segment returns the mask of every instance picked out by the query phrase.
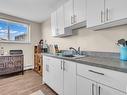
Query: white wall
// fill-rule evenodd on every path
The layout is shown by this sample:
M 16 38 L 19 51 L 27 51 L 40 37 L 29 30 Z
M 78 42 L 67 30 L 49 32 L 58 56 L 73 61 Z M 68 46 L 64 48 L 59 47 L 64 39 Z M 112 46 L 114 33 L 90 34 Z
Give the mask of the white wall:
M 9 52 L 9 50 L 14 49 L 19 49 L 23 50 L 24 54 L 24 64 L 25 68 L 31 67 L 29 68 L 33 67 L 34 61 L 34 45 L 38 44 L 38 43 L 41 38 L 41 24 L 39 23 L 32 22 L 27 20 L 11 16 L 3 14 L 0 14 L 0 18 L 3 18 L 12 20 L 26 23 L 30 24 L 30 31 L 31 43 L 29 44 L 23 44 L 9 43 L 0 43 L 0 48 L 1 46 L 4 47 L 4 51 L 7 52 Z
M 57 38 L 51 37 L 51 22 L 50 18 L 42 24 L 42 38 L 46 40 L 47 40 L 48 45 L 49 44 L 58 44 L 61 50 L 62 49 L 67 49 L 72 46 L 76 48 L 80 46 L 82 50 L 94 51 L 107 52 L 119 52 L 119 48 L 115 43 L 121 38 L 125 38 L 127 41 L 127 25 L 119 26 L 120 27 L 115 27 L 111 28 L 98 31 L 94 31 L 84 28 L 77 30 L 73 31 L 74 35 L 69 37 L 63 38 Z

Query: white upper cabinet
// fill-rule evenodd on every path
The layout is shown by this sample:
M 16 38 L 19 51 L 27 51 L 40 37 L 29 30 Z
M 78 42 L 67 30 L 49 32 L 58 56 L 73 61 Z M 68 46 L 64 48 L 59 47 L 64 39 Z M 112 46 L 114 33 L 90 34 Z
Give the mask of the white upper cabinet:
M 87 0 L 87 28 L 93 28 L 94 30 L 106 28 L 119 25 L 127 24 L 127 5 L 126 7 L 127 3 L 127 0 Z
M 64 9 L 62 5 L 61 7 L 57 9 L 57 26 L 58 30 L 56 31 L 58 31 L 58 35 L 64 35 L 65 31 L 64 33 L 64 18 L 63 20 L 64 16 Z
M 51 22 L 52 32 L 52 36 L 59 37 L 65 36 L 72 35 L 71 31 L 64 31 L 64 26 L 65 28 L 64 24 L 65 26 L 64 21 L 65 21 L 64 18 L 65 17 L 64 14 L 64 6 L 61 6 L 61 7 L 56 10 L 56 11 L 51 14 Z
M 73 23 L 73 0 L 71 0 L 67 1 L 64 5 L 64 9 L 65 17 L 65 28 L 68 27 L 70 27 Z
M 74 0 L 74 21 L 75 23 L 79 23 L 85 21 L 86 21 L 86 0 Z
M 86 0 L 70 0 L 64 4 L 65 19 L 65 28 L 68 27 L 72 26 L 73 25 L 81 22 L 86 21 Z
M 103 24 L 104 22 L 104 0 L 87 0 L 87 27 L 92 27 Z
M 51 16 L 51 22 L 52 32 L 52 36 L 56 36 L 58 31 L 56 30 L 58 30 L 57 27 L 57 13 L 56 15 L 57 12 L 56 11 L 52 13 Z
M 127 18 L 127 0 L 106 0 L 105 3 L 105 9 L 106 17 L 106 21 L 113 21 L 122 19 Z
M 52 32 L 52 36 L 59 36 L 64 34 L 64 18 L 63 20 L 64 16 L 64 10 L 62 5 L 61 7 L 56 10 L 56 11 L 51 14 L 51 22 Z
M 51 15 L 51 22 L 52 32 L 52 36 L 59 37 L 67 36 L 72 35 L 72 29 L 78 28 L 81 27 L 86 26 L 86 0 L 69 0 L 65 3 L 59 8 L 54 12 Z M 74 25 L 75 25 L 74 27 L 70 27 Z

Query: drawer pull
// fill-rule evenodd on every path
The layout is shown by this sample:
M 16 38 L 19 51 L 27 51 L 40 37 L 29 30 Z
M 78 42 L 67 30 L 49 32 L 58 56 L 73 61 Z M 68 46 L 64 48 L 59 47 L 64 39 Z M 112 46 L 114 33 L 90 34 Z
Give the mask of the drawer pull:
M 87 70 L 90 72 L 95 73 L 101 75 L 105 75 L 102 73 L 91 70 Z

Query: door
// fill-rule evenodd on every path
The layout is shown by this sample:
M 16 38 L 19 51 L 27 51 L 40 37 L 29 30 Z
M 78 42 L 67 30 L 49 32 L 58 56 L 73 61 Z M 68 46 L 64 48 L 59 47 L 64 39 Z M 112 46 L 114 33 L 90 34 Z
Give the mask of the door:
M 57 36 L 58 31 L 57 24 L 57 11 L 56 11 L 52 13 L 51 16 L 51 26 L 52 32 L 52 36 Z
M 103 85 L 99 84 L 98 85 L 98 95 L 126 95 L 126 94 L 121 92 L 117 90 Z
M 74 0 L 74 17 L 75 23 L 77 23 L 82 22 L 86 20 L 86 0 Z
M 127 0 L 106 0 L 105 3 L 106 9 L 105 7 L 106 15 L 106 20 L 109 21 L 121 20 L 122 19 L 127 18 Z
M 65 19 L 65 28 L 68 27 L 70 27 L 73 23 L 73 0 L 71 0 L 67 1 L 64 5 L 64 9 Z
M 104 0 L 87 0 L 87 14 L 86 12 L 87 16 L 87 25 L 88 29 L 90 27 L 92 27 L 103 24 L 104 22 Z
M 76 63 L 69 61 L 64 61 L 64 67 L 63 65 L 64 69 L 63 67 L 64 71 L 64 95 L 76 95 Z
M 61 7 L 57 9 L 57 22 L 58 30 L 58 34 L 56 35 L 64 35 L 64 7 L 62 5 Z
M 80 76 L 77 76 L 77 95 L 96 95 L 96 83 L 90 80 Z M 107 95 L 108 95 L 108 94 L 107 93 Z M 115 94 L 114 93 L 114 95 L 115 95 Z

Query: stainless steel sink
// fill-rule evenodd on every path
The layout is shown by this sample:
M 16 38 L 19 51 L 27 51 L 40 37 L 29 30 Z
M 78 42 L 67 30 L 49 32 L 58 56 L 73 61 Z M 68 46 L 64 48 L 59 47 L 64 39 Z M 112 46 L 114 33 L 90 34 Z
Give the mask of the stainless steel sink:
M 76 59 L 78 59 L 86 57 L 86 55 L 63 55 L 63 57 L 71 58 Z
M 61 55 L 64 57 L 68 57 L 71 58 L 76 56 L 73 55 Z
M 80 59 L 86 57 L 86 55 L 74 55 L 76 56 L 72 58 L 76 59 Z

